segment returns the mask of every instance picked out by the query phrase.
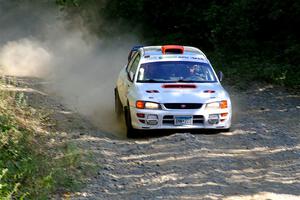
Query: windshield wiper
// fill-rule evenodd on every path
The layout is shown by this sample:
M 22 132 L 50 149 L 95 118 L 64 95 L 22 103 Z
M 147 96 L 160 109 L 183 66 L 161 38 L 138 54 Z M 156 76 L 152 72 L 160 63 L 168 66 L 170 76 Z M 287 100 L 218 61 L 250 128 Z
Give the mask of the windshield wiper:
M 173 82 L 173 83 L 177 81 L 170 81 L 162 80 L 149 79 L 147 80 L 138 80 L 138 82 L 145 83 L 172 83 Z
M 207 83 L 216 82 L 214 81 L 204 81 L 190 80 L 181 79 L 176 81 L 177 82 L 181 83 L 179 82 L 184 83 Z
M 200 81 L 190 80 L 180 79 L 175 82 L 189 83 L 194 82 L 198 82 Z

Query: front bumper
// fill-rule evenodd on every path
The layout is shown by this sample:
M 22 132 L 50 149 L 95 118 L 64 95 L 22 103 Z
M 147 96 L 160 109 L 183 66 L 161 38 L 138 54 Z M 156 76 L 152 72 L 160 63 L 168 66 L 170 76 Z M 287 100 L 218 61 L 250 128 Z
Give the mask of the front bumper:
M 197 129 L 226 129 L 230 128 L 231 124 L 231 119 L 232 113 L 230 108 L 224 109 L 220 109 L 208 110 L 204 108 L 198 109 L 166 109 L 158 110 L 142 109 L 138 109 L 134 107 L 130 107 L 130 111 L 132 123 L 133 128 L 138 129 Z M 192 123 L 188 125 L 175 125 L 175 120 L 174 122 L 176 116 L 192 116 Z M 147 119 L 149 115 L 154 116 L 152 115 L 157 115 L 157 124 L 152 124 L 152 125 L 148 123 Z M 212 115 L 216 115 L 216 113 L 219 117 L 218 123 L 213 124 L 209 122 L 209 116 Z M 220 115 L 226 113 L 228 114 L 225 117 Z

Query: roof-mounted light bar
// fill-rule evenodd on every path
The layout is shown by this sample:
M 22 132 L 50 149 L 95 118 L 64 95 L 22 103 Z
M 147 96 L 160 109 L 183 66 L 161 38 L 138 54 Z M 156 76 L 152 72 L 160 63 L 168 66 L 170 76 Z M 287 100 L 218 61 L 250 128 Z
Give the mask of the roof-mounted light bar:
M 162 51 L 162 54 L 183 54 L 184 52 L 184 47 L 179 45 L 165 45 L 161 47 Z

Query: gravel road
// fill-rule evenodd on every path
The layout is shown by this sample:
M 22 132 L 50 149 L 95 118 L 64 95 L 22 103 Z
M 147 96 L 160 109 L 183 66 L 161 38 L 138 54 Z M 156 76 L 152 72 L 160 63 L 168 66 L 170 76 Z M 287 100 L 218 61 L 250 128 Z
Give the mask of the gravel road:
M 256 84 L 249 89 L 243 91 L 232 88 L 228 88 L 232 97 L 235 115 L 231 132 L 214 134 L 210 134 L 198 132 L 193 133 L 153 134 L 148 137 L 131 140 L 124 139 L 124 135 L 116 136 L 108 133 L 104 133 L 93 126 L 88 120 L 62 105 L 59 98 L 39 92 L 41 82 L 23 79 L 23 84 L 34 89 L 28 94 L 29 102 L 33 102 L 34 106 L 46 107 L 53 110 L 52 118 L 56 121 L 55 130 L 67 134 L 70 141 L 74 142 L 83 150 L 91 154 L 93 163 L 99 166 L 95 174 L 88 179 L 85 187 L 71 195 L 71 199 L 83 200 L 88 199 L 183 199 L 223 199 L 227 200 L 236 199 L 248 200 L 253 199 L 265 200 L 270 199 L 280 199 L 289 200 L 300 199 L 300 96 L 299 91 L 291 91 L 277 86 Z

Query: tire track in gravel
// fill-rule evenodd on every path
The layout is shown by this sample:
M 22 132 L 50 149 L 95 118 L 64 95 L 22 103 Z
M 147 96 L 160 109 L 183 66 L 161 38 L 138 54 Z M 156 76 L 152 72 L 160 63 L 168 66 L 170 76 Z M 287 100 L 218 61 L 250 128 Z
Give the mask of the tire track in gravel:
M 51 129 L 67 134 L 67 139 L 75 143 L 83 150 L 91 153 L 95 164 L 100 165 L 97 173 L 87 181 L 86 187 L 71 195 L 70 199 L 227 199 L 300 199 L 300 96 L 299 91 L 287 91 L 286 89 L 269 85 L 255 85 L 245 91 L 240 91 L 233 88 L 229 88 L 233 102 L 235 113 L 232 132 L 214 134 L 188 133 L 179 133 L 157 137 L 151 137 L 132 140 L 121 139 L 101 131 L 94 127 L 88 120 L 62 105 L 59 98 L 51 95 L 37 92 L 29 92 L 28 97 L 33 106 L 39 106 L 52 110 L 52 119 L 56 121 L 56 125 Z M 34 88 L 38 92 L 42 90 L 40 80 L 26 79 L 19 79 L 20 87 Z

